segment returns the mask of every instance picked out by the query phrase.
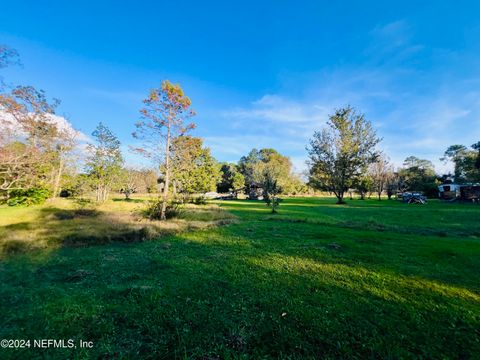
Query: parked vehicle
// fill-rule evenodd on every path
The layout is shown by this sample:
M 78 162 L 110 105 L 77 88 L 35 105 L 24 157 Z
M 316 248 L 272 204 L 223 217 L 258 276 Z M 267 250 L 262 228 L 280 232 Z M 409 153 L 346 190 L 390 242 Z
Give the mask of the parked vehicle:
M 466 201 L 479 202 L 480 196 L 480 184 L 443 184 L 438 186 L 439 192 L 439 198 L 446 201 Z
M 422 194 L 424 193 L 418 192 L 406 192 L 398 194 L 397 195 L 397 199 L 402 200 L 402 202 L 410 204 L 426 204 L 427 202 L 427 197 Z

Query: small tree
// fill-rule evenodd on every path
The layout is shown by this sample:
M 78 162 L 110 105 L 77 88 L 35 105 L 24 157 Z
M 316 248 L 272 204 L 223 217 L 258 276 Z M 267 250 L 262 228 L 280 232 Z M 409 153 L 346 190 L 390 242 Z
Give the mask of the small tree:
M 354 188 L 357 190 L 360 196 L 360 200 L 365 200 L 366 194 L 372 191 L 372 189 L 374 185 L 374 181 L 371 175 L 367 173 L 365 173 L 357 177 L 353 183 Z
M 377 159 L 378 155 L 375 149 L 380 140 L 370 122 L 366 120 L 363 114 L 358 114 L 351 106 L 335 110 L 334 114 L 329 117 L 328 128 L 315 132 L 308 147 L 311 184 L 315 184 L 321 188 L 325 188 L 334 193 L 338 200 L 338 204 L 344 203 L 344 194 L 368 166 Z
M 205 193 L 211 191 L 215 191 L 216 185 L 220 178 L 220 169 L 219 165 L 210 153 L 210 149 L 203 146 L 203 142 L 200 138 L 189 136 L 182 136 L 175 139 L 172 145 L 172 178 L 174 182 L 174 189 L 179 192 L 188 195 L 195 193 Z
M 163 171 L 162 178 L 164 179 L 163 190 L 163 202 L 160 213 L 160 219 L 165 221 L 166 215 L 167 203 L 169 199 L 172 169 L 171 161 L 172 155 L 172 145 L 176 139 L 195 127 L 193 123 L 187 123 L 185 122 L 196 113 L 191 109 L 191 101 L 184 93 L 179 84 L 175 85 L 166 80 L 164 80 L 160 88 L 151 90 L 148 98 L 144 100 L 144 107 L 140 111 L 143 119 L 135 124 L 136 130 L 132 135 L 143 142 L 143 146 L 134 148 L 134 150 L 148 158 L 152 159 L 158 163 Z
M 92 134 L 97 143 L 88 145 L 88 149 L 89 155 L 86 164 L 86 169 L 90 180 L 95 189 L 97 202 L 105 202 L 108 198 L 109 193 L 113 185 L 119 180 L 121 173 L 123 161 L 120 149 L 120 142 L 115 135 L 111 132 L 109 128 L 100 123 Z
M 274 173 L 268 170 L 264 171 L 262 184 L 263 190 L 263 196 L 267 206 L 271 208 L 272 213 L 276 213 L 276 210 L 281 200 L 278 196 L 282 191 L 281 187 L 279 185 Z
M 376 161 L 370 166 L 370 172 L 373 182 L 373 188 L 375 192 L 376 192 L 378 196 L 378 200 L 381 200 L 381 196 L 384 191 L 387 187 L 389 182 L 389 178 L 392 172 L 392 168 L 386 155 L 380 154 Z
M 125 168 L 121 170 L 120 177 L 120 185 L 121 187 L 120 192 L 125 195 L 125 200 L 130 200 L 130 196 L 138 191 L 138 186 L 141 179 L 141 172 L 137 170 Z

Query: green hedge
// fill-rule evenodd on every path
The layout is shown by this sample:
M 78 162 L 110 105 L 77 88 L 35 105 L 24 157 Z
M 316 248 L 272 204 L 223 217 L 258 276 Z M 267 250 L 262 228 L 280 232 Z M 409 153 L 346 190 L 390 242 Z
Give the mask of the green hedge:
M 7 205 L 12 206 L 18 206 L 22 205 L 27 206 L 39 204 L 43 203 L 51 196 L 51 192 L 47 189 L 43 188 L 31 188 L 29 189 L 18 189 L 9 191 L 8 194 Z

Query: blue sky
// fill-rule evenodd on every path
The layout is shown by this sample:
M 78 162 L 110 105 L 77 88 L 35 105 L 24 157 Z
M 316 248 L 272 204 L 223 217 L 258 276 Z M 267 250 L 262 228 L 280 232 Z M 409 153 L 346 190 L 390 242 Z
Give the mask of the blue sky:
M 449 145 L 459 143 L 470 145 L 480 138 L 480 1 L 408 1 L 396 2 L 374 1 L 217 1 L 192 2 L 140 1 L 132 2 L 104 1 L 67 2 L 63 1 L 12 1 L 1 4 L 0 21 L 0 41 L 19 50 L 23 65 L 1 72 L 8 82 L 34 85 L 63 100 L 59 112 L 84 133 L 90 134 L 99 121 L 106 123 L 119 137 L 127 149 L 142 100 L 150 88 L 158 86 L 163 78 L 180 83 L 192 100 L 198 114 L 196 135 L 203 137 L 217 159 L 224 161 L 235 161 L 254 147 L 273 147 L 290 157 L 298 170 L 305 169 L 305 146 L 314 130 L 322 128 L 335 107 L 350 104 L 366 114 L 383 138 L 382 147 L 398 166 L 409 154 L 432 160 L 440 172 L 449 168 L 438 160 Z

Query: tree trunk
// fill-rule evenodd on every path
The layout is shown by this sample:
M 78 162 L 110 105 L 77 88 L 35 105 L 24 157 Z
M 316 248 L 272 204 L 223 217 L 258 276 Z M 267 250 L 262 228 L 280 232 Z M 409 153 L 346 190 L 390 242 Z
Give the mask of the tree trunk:
M 61 176 L 63 172 L 64 162 L 63 158 L 60 156 L 59 168 L 58 169 L 55 180 L 54 185 L 53 196 L 54 198 L 58 197 L 60 190 L 60 186 Z
M 99 185 L 97 185 L 96 194 L 96 202 L 100 202 L 101 200 L 101 186 Z
M 163 200 L 160 217 L 160 220 L 166 220 L 166 211 L 167 207 L 168 195 L 170 179 L 170 150 L 171 134 L 171 130 L 170 125 L 169 123 L 168 128 L 167 139 L 165 153 L 165 179 L 163 193 Z
M 102 184 L 98 184 L 100 185 L 97 185 L 96 194 L 96 201 L 100 203 L 101 203 L 105 202 L 108 198 L 108 186 Z
M 103 190 L 103 200 L 102 198 L 103 202 L 104 202 L 108 200 L 109 190 L 108 186 L 105 186 Z

